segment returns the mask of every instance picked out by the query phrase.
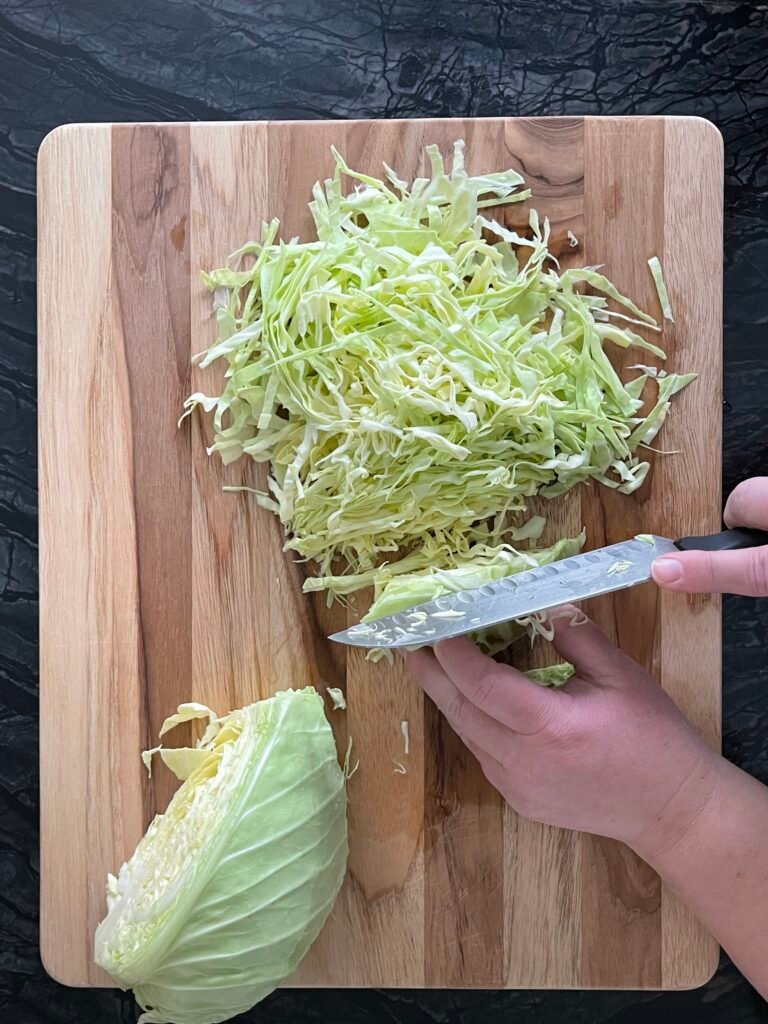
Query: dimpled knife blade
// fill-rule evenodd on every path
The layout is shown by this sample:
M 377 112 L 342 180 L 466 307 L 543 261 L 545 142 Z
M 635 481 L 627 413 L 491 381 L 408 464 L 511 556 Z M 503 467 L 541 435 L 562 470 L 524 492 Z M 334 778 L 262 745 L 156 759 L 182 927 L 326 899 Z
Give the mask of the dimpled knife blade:
M 504 622 L 640 584 L 650 580 L 653 559 L 677 550 L 674 541 L 648 534 L 647 539 L 637 538 L 584 553 L 491 582 L 476 589 L 452 593 L 387 617 L 359 624 L 329 637 L 334 641 L 361 648 L 394 648 L 429 645 L 441 640 L 483 629 Z

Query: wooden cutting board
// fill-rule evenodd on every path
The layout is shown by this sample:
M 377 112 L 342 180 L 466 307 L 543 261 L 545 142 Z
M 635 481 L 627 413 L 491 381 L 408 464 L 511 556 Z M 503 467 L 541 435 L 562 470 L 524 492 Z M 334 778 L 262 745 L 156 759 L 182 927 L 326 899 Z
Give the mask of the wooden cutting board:
M 351 733 L 361 767 L 349 784 L 351 843 L 348 878 L 331 920 L 292 982 L 308 986 L 685 988 L 703 983 L 716 967 L 717 947 L 647 866 L 619 844 L 518 819 L 487 784 L 477 765 L 399 666 L 375 665 L 323 638 L 347 623 L 347 611 L 301 595 L 302 569 L 283 553 L 280 524 L 247 495 L 222 492 L 222 484 L 257 483 L 262 472 L 244 461 L 227 469 L 205 455 L 211 425 L 199 414 L 176 428 L 183 400 L 192 391 L 216 392 L 220 369 L 201 371 L 189 359 L 215 337 L 210 298 L 198 274 L 259 233 L 261 221 L 278 215 L 284 236 L 309 235 L 309 187 L 331 171 L 330 145 L 335 143 L 353 166 L 379 174 L 383 159 L 407 177 L 425 171 L 424 144 L 465 138 L 471 172 L 517 167 L 533 189 L 536 208 L 549 217 L 564 262 L 602 265 L 621 289 L 660 314 L 646 258 L 661 257 L 676 318 L 662 333 L 671 370 L 697 371 L 700 380 L 678 397 L 659 443 L 684 454 L 658 457 L 648 483 L 632 498 L 593 485 L 548 505 L 550 539 L 586 524 L 590 547 L 618 541 L 642 531 L 679 534 L 717 529 L 720 505 L 722 143 L 714 127 L 701 119 L 649 117 L 65 126 L 45 139 L 39 162 L 39 286 L 42 888 L 42 954 L 49 973 L 66 984 L 108 984 L 91 963 L 92 931 L 104 912 L 104 878 L 128 857 L 153 814 L 165 806 L 174 782 L 160 766 L 149 783 L 138 753 L 154 743 L 161 722 L 182 700 L 202 700 L 222 712 L 289 686 L 337 685 L 347 693 L 348 711 L 329 713 L 341 750 Z M 594 603 L 589 610 L 626 650 L 651 668 L 713 746 L 720 741 L 720 611 L 718 598 L 662 594 L 649 584 Z M 527 204 L 506 209 L 508 224 L 527 218 Z M 642 353 L 615 352 L 617 366 L 642 361 Z M 404 756 L 400 721 L 409 721 L 410 755 Z M 407 775 L 394 774 L 394 760 L 406 762 Z M 580 243 L 572 250 L 565 235 L 570 228 Z

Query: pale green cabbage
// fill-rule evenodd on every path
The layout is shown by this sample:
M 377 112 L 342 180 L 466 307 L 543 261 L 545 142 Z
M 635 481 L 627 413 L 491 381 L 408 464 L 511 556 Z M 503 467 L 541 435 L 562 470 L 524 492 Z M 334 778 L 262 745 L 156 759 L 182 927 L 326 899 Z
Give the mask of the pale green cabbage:
M 453 557 L 454 567 L 447 569 L 430 568 L 409 574 L 391 576 L 377 580 L 374 601 L 362 622 L 367 623 L 399 613 L 408 613 L 408 617 L 424 636 L 427 644 L 430 630 L 424 628 L 426 613 L 413 610 L 414 606 L 428 602 L 446 594 L 477 588 L 487 583 L 578 554 L 586 540 L 583 530 L 578 537 L 562 539 L 549 547 L 519 551 L 505 544 L 494 547 L 479 545 L 469 550 L 464 558 Z M 480 649 L 492 656 L 525 635 L 552 638 L 551 615 L 543 614 L 496 624 L 467 634 Z M 562 664 L 531 670 L 526 674 L 540 685 L 560 687 L 573 675 L 573 665 Z M 388 652 L 383 648 L 371 648 L 368 657 L 376 662 Z
M 563 686 L 574 674 L 574 666 L 569 663 L 565 662 L 560 664 L 536 669 L 532 669 L 526 672 L 526 675 L 533 681 L 541 685 L 556 688 Z
M 364 618 L 364 622 L 391 615 L 450 593 L 477 588 L 487 583 L 576 554 L 580 551 L 585 539 L 583 533 L 577 537 L 561 539 L 548 548 L 520 551 L 506 544 L 495 547 L 476 545 L 462 558 L 455 558 L 455 567 L 444 569 L 432 567 L 404 575 L 395 575 L 388 581 L 383 573 L 377 584 L 374 601 Z
M 548 548 L 519 551 L 506 544 L 496 546 L 476 545 L 468 551 L 464 557 L 453 557 L 454 567 L 442 569 L 433 566 L 408 574 L 380 578 L 377 582 L 374 601 L 362 621 L 366 623 L 402 612 L 447 594 L 480 587 L 484 584 L 513 575 L 525 570 L 577 554 L 583 545 L 585 537 L 583 533 L 577 537 L 561 539 Z M 482 650 L 494 655 L 527 632 L 534 636 L 542 632 L 540 623 L 533 616 L 523 620 L 501 623 L 469 634 Z M 426 639 L 429 635 L 429 629 L 422 631 Z
M 140 1019 L 144 1024 L 216 1024 L 249 1009 L 294 971 L 329 915 L 346 871 L 347 839 L 345 779 L 319 694 L 312 688 L 285 691 L 218 719 L 213 713 L 200 746 L 187 749 L 183 774 L 188 775 L 164 813 L 153 820 L 129 861 L 108 882 L 108 911 L 95 936 L 95 960 L 124 988 L 131 988 L 145 1012 Z M 182 706 L 166 727 L 206 714 L 208 709 L 192 704 Z
M 317 563 L 320 578 L 307 580 L 306 589 L 348 593 L 396 574 L 440 567 L 447 569 L 477 544 L 508 539 L 482 524 L 524 511 L 532 494 L 554 497 L 589 479 L 629 494 L 641 485 L 650 465 L 639 454 L 661 428 L 672 394 L 692 378 L 672 374 L 651 380 L 660 393 L 648 416 L 641 412 L 648 371 L 623 383 L 605 352 L 607 344 L 644 349 L 663 359 L 663 352 L 632 328 L 659 329 L 657 324 L 594 268 L 560 270 L 548 249 L 549 227 L 533 210 L 525 237 L 493 219 L 492 208 L 527 198 L 520 175 L 511 170 L 484 175 L 467 174 L 462 142 L 456 142 L 450 175 L 436 146 L 427 146 L 431 175 L 406 183 L 387 167 L 385 180 L 351 171 L 337 152 L 334 177 L 314 187 L 311 206 L 318 241 L 278 240 L 279 222 L 264 225 L 262 241 L 248 243 L 234 257 L 252 262 L 244 269 L 220 269 L 204 276 L 215 297 L 220 336 L 201 362 L 227 361 L 226 386 L 220 398 L 194 394 L 186 402 L 187 414 L 199 405 L 214 414 L 215 450 L 226 463 L 245 455 L 269 465 L 268 489 L 255 500 L 278 515 L 286 530 L 286 547 Z M 354 190 L 345 195 L 342 176 L 354 181 Z

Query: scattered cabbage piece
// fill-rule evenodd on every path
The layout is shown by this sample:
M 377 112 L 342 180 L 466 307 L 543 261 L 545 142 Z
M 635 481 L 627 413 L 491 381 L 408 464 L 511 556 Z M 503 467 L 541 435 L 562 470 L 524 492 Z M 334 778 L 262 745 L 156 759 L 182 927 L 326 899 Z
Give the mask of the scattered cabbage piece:
M 519 527 L 511 527 L 505 531 L 505 535 L 509 541 L 517 542 L 523 540 L 530 540 L 532 541 L 540 539 L 546 524 L 546 518 L 539 515 L 534 515 L 529 520 Z
M 642 373 L 649 377 L 656 378 L 662 378 L 667 376 L 667 371 L 659 368 L 643 364 L 636 364 L 629 367 L 629 369 L 634 369 L 642 371 Z
M 360 766 L 359 758 L 353 767 L 351 765 L 351 760 L 353 744 L 352 736 L 350 735 L 348 739 L 348 743 L 343 764 L 343 772 L 346 779 L 349 780 L 353 776 Z
M 210 712 L 209 721 L 218 723 L 216 735 L 193 751 L 195 763 L 164 814 L 158 815 L 117 877 L 108 878 L 107 914 L 95 933 L 95 960 L 124 988 L 131 988 L 145 1012 L 140 1019 L 145 1024 L 215 1024 L 248 1010 L 292 973 L 319 932 L 332 907 L 346 870 L 347 842 L 345 776 L 338 763 L 334 741 L 318 692 L 310 688 L 287 691 L 219 718 Z M 162 731 L 190 718 L 188 704 L 167 721 Z
M 632 562 L 627 560 L 616 560 L 606 569 L 606 575 L 611 575 L 622 574 L 629 570 L 632 566 Z
M 347 706 L 345 697 L 343 692 L 340 688 L 332 687 L 325 687 L 332 701 L 334 710 L 345 710 Z
M 562 686 L 574 675 L 575 670 L 573 665 L 568 662 L 542 668 L 532 669 L 526 672 L 527 677 L 540 685 L 555 688 Z
M 609 344 L 643 349 L 662 359 L 664 352 L 633 329 L 660 327 L 595 268 L 559 270 L 548 248 L 550 227 L 532 210 L 527 231 L 508 229 L 495 218 L 493 208 L 528 198 L 520 175 L 511 170 L 472 176 L 465 167 L 463 142 L 456 142 L 450 174 L 436 146 L 428 146 L 431 174 L 408 183 L 387 167 L 384 180 L 353 171 L 334 150 L 334 176 L 313 188 L 312 212 L 318 240 L 278 240 L 279 222 L 264 224 L 261 242 L 249 242 L 234 256 L 251 264 L 212 271 L 203 278 L 214 293 L 220 338 L 201 358 L 203 367 L 221 358 L 227 362 L 226 385 L 218 399 L 195 393 L 186 401 L 187 414 L 199 405 L 213 415 L 214 451 L 227 463 L 244 455 L 269 465 L 268 489 L 255 499 L 278 516 L 286 529 L 286 548 L 316 562 L 320 575 L 306 586 L 344 594 L 391 577 L 437 566 L 453 569 L 482 538 L 482 523 L 523 512 L 531 495 L 554 497 L 589 479 L 629 494 L 641 485 L 650 465 L 636 453 L 659 431 L 674 391 L 693 378 L 672 375 L 652 383 L 660 393 L 648 416 L 641 411 L 648 373 L 624 383 L 605 352 Z M 344 176 L 355 184 L 345 193 Z
M 565 605 L 538 612 L 526 618 L 518 620 L 519 625 L 523 626 L 529 632 L 532 642 L 538 635 L 549 641 L 554 640 L 555 632 L 554 622 L 566 618 L 571 626 L 585 625 L 589 620 L 582 611 L 569 605 Z
M 400 726 L 404 744 L 404 752 L 405 756 L 408 756 L 410 752 L 410 741 L 409 722 L 406 720 L 402 720 Z
M 657 256 L 653 256 L 648 261 L 649 266 L 654 280 L 663 316 L 668 321 L 674 322 L 674 318 L 671 307 L 670 302 L 661 264 Z
M 144 751 L 141 754 L 141 758 L 150 779 L 152 778 L 152 758 L 154 754 L 159 753 L 162 749 L 161 745 Z

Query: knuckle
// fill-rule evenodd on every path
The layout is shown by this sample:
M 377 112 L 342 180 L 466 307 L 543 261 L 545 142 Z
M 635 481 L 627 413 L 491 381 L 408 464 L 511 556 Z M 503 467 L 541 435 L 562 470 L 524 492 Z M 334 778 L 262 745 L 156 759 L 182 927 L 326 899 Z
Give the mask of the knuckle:
M 709 553 L 701 552 L 700 555 L 698 568 L 699 572 L 699 579 L 696 585 L 698 589 L 706 592 L 716 590 L 718 583 L 718 572 L 715 558 Z
M 550 755 L 565 759 L 575 756 L 578 758 L 579 754 L 594 736 L 594 731 L 587 722 L 583 721 L 578 717 L 571 716 L 553 715 L 542 726 L 537 735 L 538 740 L 546 746 Z
M 557 736 L 566 727 L 574 712 L 573 696 L 564 688 L 558 692 L 543 691 L 536 694 L 536 699 L 520 708 L 519 720 L 514 724 L 515 731 L 537 742 L 550 740 Z
M 498 682 L 498 674 L 493 666 L 484 670 L 476 677 L 474 688 L 476 705 L 481 708 L 486 707 L 492 698 Z
M 455 727 L 459 727 L 465 722 L 466 716 L 466 705 L 464 699 L 460 696 L 452 696 L 446 703 L 444 709 L 444 713 L 446 717 Z
M 554 711 L 544 716 L 539 716 L 535 733 L 536 737 L 541 741 L 551 744 L 565 745 L 571 741 L 577 731 L 577 725 L 572 721 L 572 717 Z
M 731 493 L 727 501 L 724 514 L 725 522 L 730 526 L 746 526 L 757 527 L 768 526 L 768 476 L 750 478 L 737 485 Z
M 748 501 L 751 481 L 746 481 L 736 486 L 729 496 L 727 500 L 724 512 L 724 517 L 727 523 L 734 525 L 738 525 L 743 524 L 745 509 L 749 502 Z
M 751 591 L 756 595 L 768 596 L 768 548 L 755 548 L 750 550 L 746 563 L 747 577 L 747 583 Z

